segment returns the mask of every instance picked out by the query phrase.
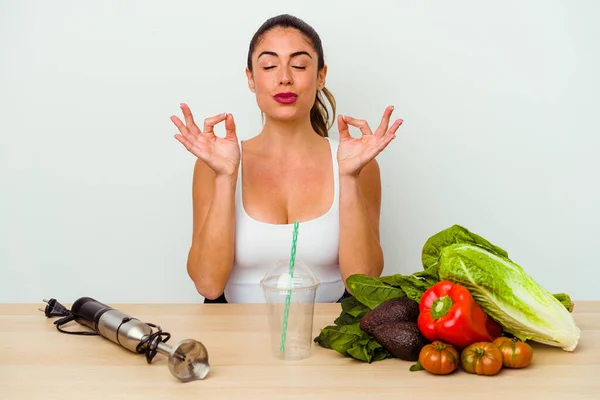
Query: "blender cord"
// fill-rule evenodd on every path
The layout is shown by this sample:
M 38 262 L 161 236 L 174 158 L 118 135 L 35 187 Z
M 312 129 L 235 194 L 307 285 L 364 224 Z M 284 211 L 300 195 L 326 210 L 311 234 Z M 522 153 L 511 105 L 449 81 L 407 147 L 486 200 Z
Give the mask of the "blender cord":
M 100 335 L 95 331 L 70 331 L 62 329 L 61 326 L 75 320 L 75 316 L 64 306 L 53 298 L 49 300 L 43 300 L 47 304 L 44 310 L 38 309 L 43 312 L 47 318 L 58 317 L 62 317 L 54 322 L 58 331 L 68 334 L 77 335 Z M 161 342 L 166 343 L 171 337 L 170 333 L 162 331 L 160 326 L 150 323 L 145 323 L 149 326 L 157 330 L 146 337 L 144 337 L 136 347 L 136 352 L 140 354 L 145 354 L 147 363 L 151 363 L 153 358 L 156 356 L 158 346 Z M 126 317 L 121 321 L 121 325 L 133 319 L 132 317 Z M 119 326 L 117 333 L 120 328 Z
M 136 351 L 141 354 L 145 354 L 146 359 L 147 363 L 151 363 L 152 359 L 156 356 L 158 346 L 161 342 L 165 343 L 171 338 L 171 334 L 167 332 L 163 332 L 160 326 L 150 323 L 145 323 L 151 327 L 157 329 L 156 331 L 142 339 L 136 347 Z

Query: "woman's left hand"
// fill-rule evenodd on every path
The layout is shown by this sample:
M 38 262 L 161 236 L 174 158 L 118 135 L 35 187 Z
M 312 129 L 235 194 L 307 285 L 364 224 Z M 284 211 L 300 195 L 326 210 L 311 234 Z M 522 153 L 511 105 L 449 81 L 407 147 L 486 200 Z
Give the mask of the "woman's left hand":
M 338 116 L 338 128 L 340 136 L 340 140 L 337 155 L 340 175 L 348 175 L 357 176 L 365 165 L 377 156 L 395 137 L 395 133 L 404 120 L 400 119 L 396 120 L 392 125 L 388 127 L 391 115 L 393 111 L 394 107 L 390 106 L 385 111 L 380 124 L 376 131 L 372 132 L 367 122 L 363 120 L 359 120 L 348 116 Z M 359 128 L 362 134 L 361 138 L 354 138 L 349 135 L 349 125 L 354 126 Z

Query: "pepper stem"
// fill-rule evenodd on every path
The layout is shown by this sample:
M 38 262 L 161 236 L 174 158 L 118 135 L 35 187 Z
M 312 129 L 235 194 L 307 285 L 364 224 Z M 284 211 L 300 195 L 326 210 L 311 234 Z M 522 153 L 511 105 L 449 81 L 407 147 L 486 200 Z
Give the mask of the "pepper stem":
M 431 314 L 434 319 L 438 319 L 442 317 L 447 314 L 453 304 L 452 299 L 448 296 L 444 296 L 434 300 L 434 301 L 430 310 Z

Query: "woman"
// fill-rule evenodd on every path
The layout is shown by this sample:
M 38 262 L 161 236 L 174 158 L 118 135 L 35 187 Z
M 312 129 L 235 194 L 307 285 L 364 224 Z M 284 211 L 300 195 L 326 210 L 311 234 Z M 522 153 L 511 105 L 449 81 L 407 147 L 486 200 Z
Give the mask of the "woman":
M 280 15 L 266 21 L 252 38 L 249 48 L 246 72 L 249 89 L 254 93 L 265 120 L 261 134 L 239 144 L 233 115 L 226 113 L 205 119 L 202 128 L 197 125 L 188 106 L 181 104 L 185 124 L 174 115 L 171 119 L 180 132 L 174 137 L 197 157 L 193 181 L 193 236 L 187 264 L 188 273 L 206 302 L 265 302 L 259 283 L 265 272 L 280 259 L 289 258 L 294 220 L 300 222 L 296 258 L 309 266 L 321 282 L 316 302 L 337 302 L 347 293 L 345 283 L 348 276 L 358 273 L 376 276 L 381 274 L 384 261 L 379 239 L 380 198 L 381 194 L 379 169 L 375 158 L 393 139 L 402 119 L 389 124 L 393 107 L 388 107 L 377 130 L 372 132 L 367 122 L 347 116 L 337 116 L 340 141 L 331 140 L 327 134 L 335 116 L 335 99 L 325 87 L 327 70 L 319 35 L 302 20 L 289 15 Z M 214 125 L 225 122 L 226 135 L 223 139 L 214 135 Z M 349 126 L 359 127 L 363 137 L 356 139 L 349 135 Z M 325 99 L 330 103 L 333 115 L 330 121 Z

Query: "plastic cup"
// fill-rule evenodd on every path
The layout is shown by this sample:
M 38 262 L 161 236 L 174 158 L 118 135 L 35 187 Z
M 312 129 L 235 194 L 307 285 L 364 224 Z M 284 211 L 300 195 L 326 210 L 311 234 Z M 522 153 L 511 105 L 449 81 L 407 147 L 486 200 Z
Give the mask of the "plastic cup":
M 280 260 L 264 277 L 261 282 L 266 302 L 272 352 L 277 358 L 287 360 L 300 360 L 310 356 L 313 340 L 312 336 L 315 298 L 320 282 L 303 262 L 296 260 L 291 283 L 289 276 L 289 260 Z M 284 323 L 287 298 L 289 294 L 289 306 L 287 314 L 287 327 Z

